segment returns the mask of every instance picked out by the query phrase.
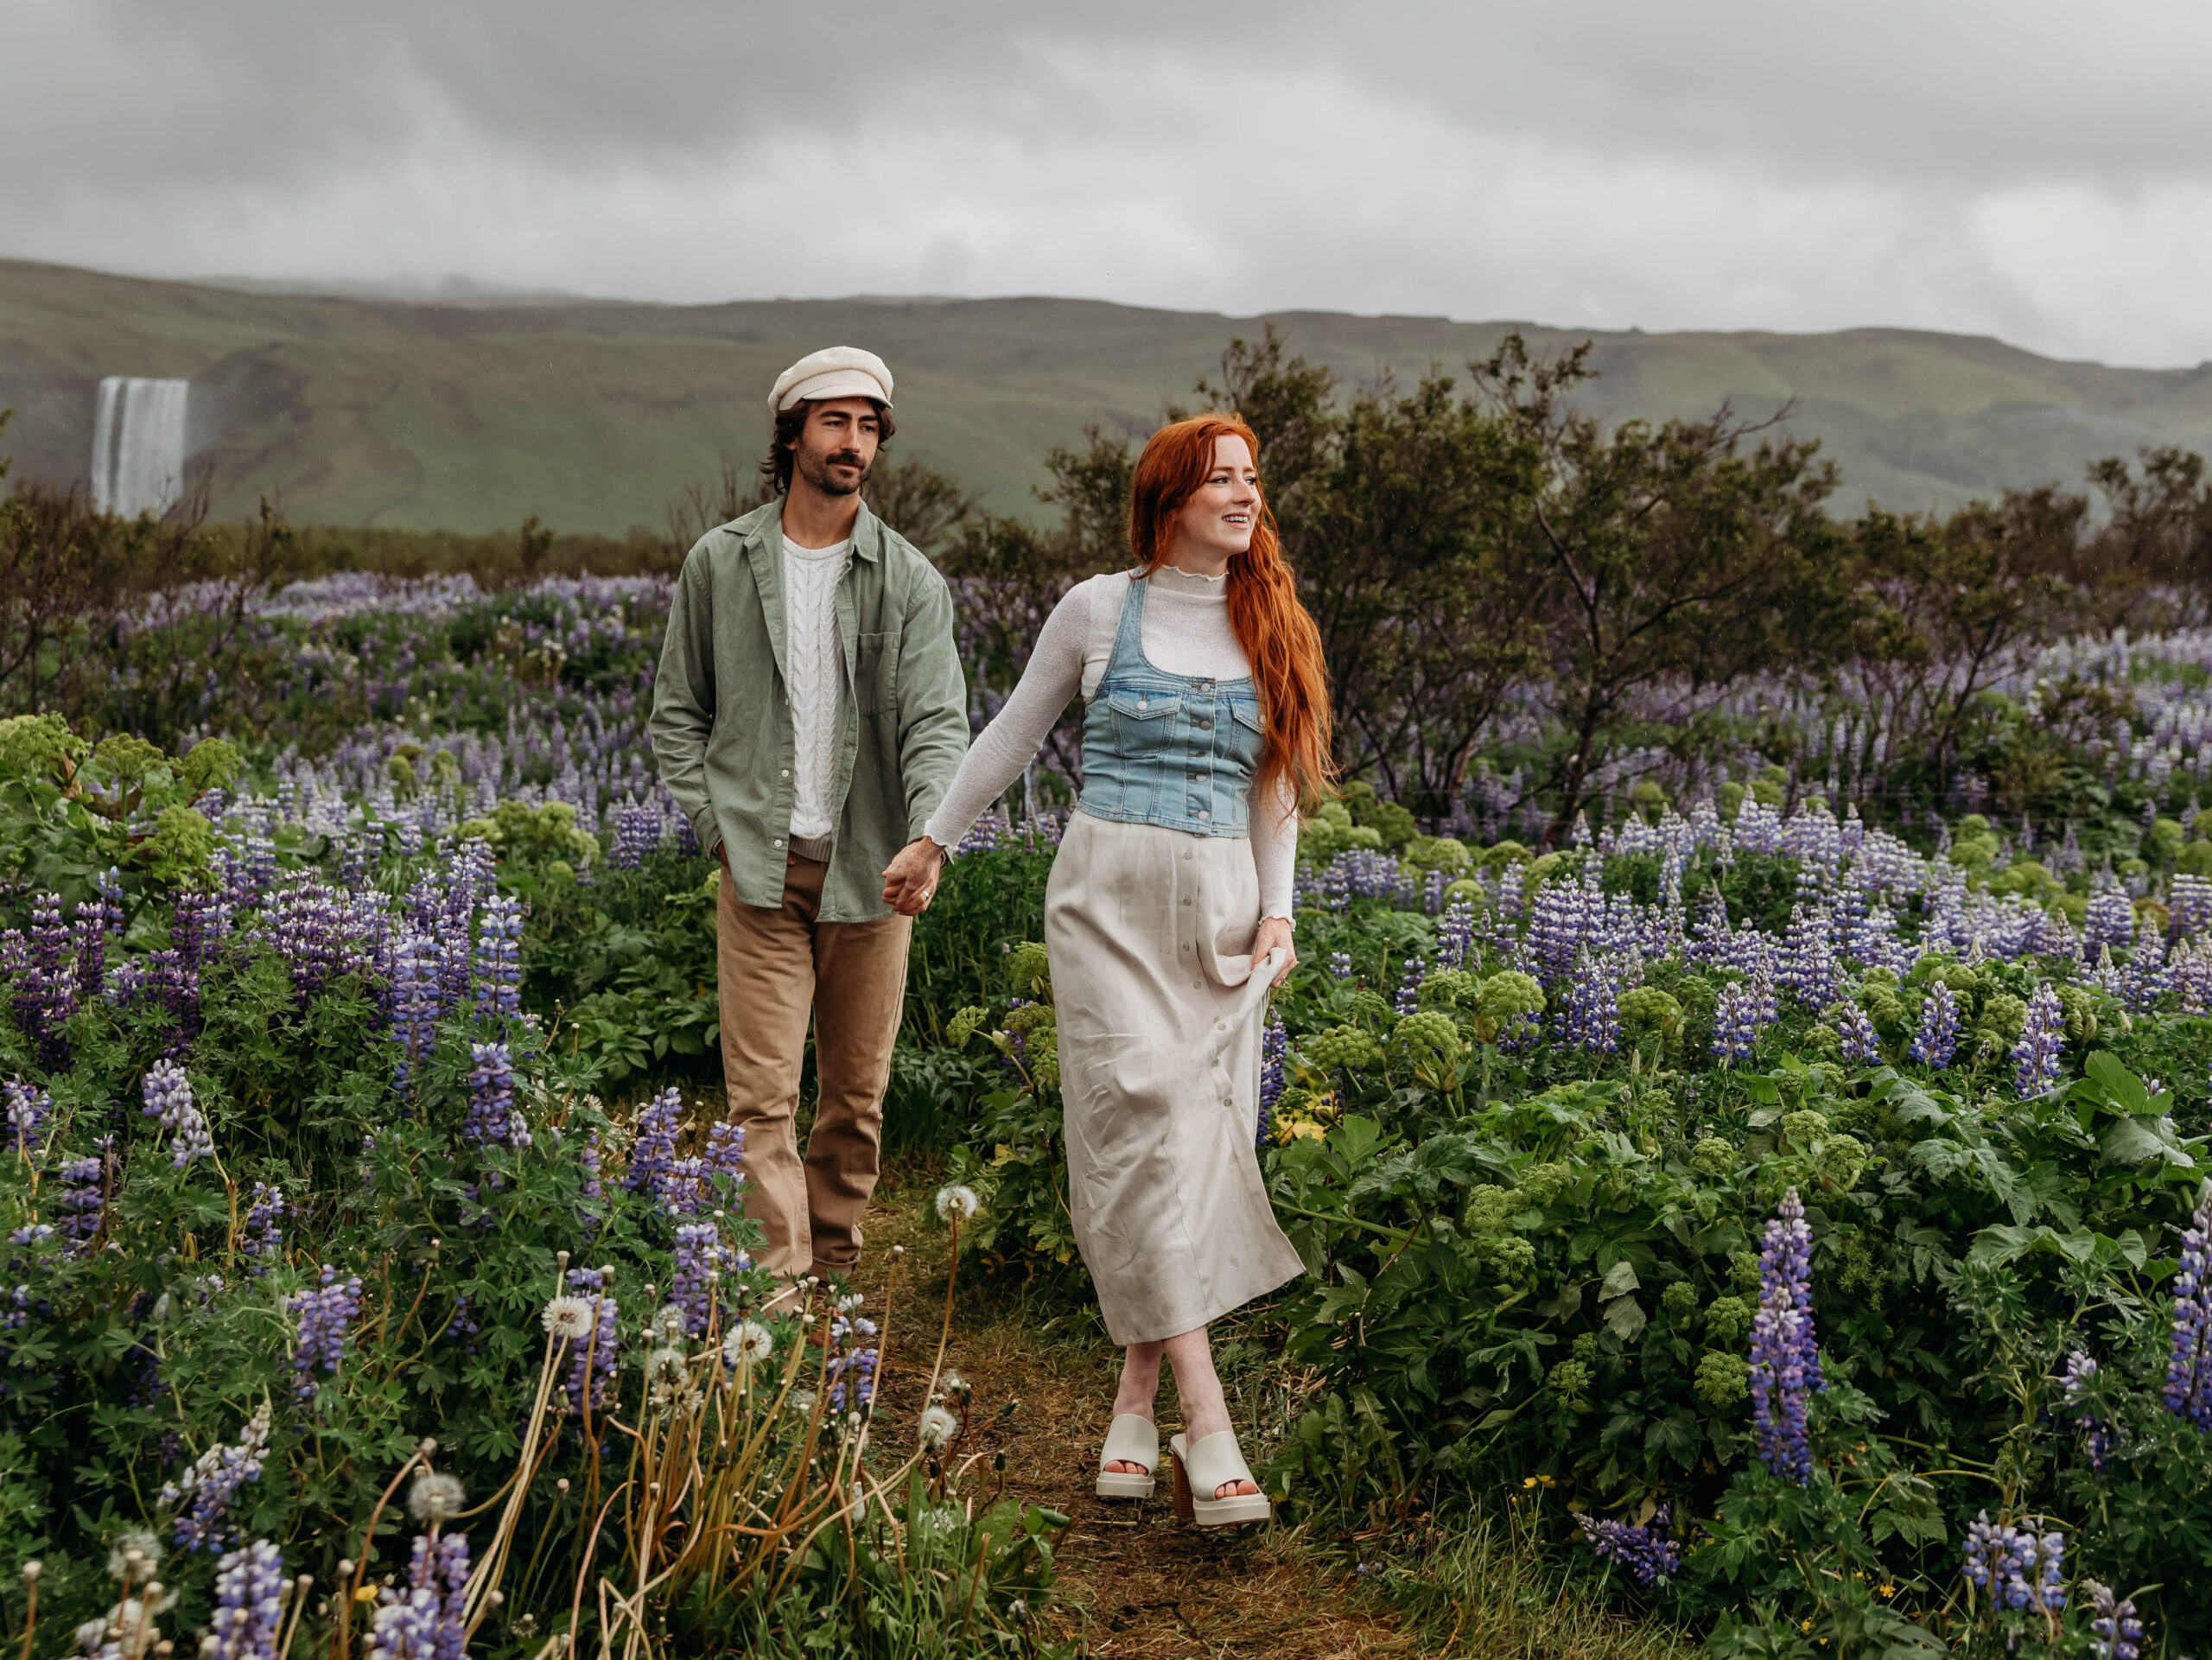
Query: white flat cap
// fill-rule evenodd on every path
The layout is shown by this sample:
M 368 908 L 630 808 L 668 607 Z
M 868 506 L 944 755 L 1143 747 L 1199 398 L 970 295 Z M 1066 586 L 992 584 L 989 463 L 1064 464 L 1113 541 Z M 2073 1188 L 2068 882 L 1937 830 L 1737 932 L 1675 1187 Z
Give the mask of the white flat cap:
M 890 370 L 879 356 L 861 348 L 836 346 L 813 352 L 795 362 L 777 378 L 768 400 L 772 417 L 801 402 L 851 397 L 868 398 L 889 409 L 893 382 Z

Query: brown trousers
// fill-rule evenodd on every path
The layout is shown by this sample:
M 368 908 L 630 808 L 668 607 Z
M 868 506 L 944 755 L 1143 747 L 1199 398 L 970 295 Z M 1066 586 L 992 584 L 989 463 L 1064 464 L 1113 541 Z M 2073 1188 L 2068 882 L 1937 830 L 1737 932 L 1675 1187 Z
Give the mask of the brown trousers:
M 896 916 L 866 923 L 817 922 L 825 864 L 794 855 L 788 859 L 783 905 L 769 910 L 737 902 L 725 871 L 718 908 L 719 1023 L 730 1120 L 745 1129 L 746 1213 L 760 1223 L 767 1237 L 764 1265 L 784 1274 L 850 1275 L 859 1261 L 863 1213 L 879 1175 L 882 1100 L 902 1010 L 912 919 Z M 796 1143 L 795 1118 L 810 1014 L 815 1031 L 818 1091 L 816 1114 L 803 1167 Z

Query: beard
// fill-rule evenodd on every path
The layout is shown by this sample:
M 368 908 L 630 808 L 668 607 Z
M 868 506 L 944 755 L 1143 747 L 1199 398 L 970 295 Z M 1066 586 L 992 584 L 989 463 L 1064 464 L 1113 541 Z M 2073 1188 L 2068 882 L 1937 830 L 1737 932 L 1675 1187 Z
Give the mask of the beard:
M 810 451 L 802 445 L 796 449 L 794 457 L 797 469 L 815 488 L 828 495 L 839 496 L 858 493 L 868 483 L 870 469 L 856 449 L 848 447 L 825 451 Z M 849 481 L 830 472 L 836 463 L 858 467 L 857 477 Z

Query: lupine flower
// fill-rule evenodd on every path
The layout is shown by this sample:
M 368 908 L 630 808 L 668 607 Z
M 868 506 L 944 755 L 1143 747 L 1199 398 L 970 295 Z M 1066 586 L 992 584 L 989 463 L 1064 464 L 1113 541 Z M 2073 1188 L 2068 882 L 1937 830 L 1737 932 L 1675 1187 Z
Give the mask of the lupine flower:
M 435 1029 L 440 1013 L 438 981 L 441 954 L 435 939 L 422 933 L 410 933 L 399 941 L 394 954 L 391 979 L 392 1031 L 401 1052 L 394 1069 L 394 1087 L 403 1087 L 415 1068 L 428 1058 L 435 1044 Z
M 613 1296 L 606 1294 L 607 1269 L 579 1269 L 568 1271 L 570 1292 L 583 1294 L 593 1308 L 593 1328 L 582 1339 L 573 1340 L 568 1385 L 565 1394 L 565 1409 L 572 1415 L 586 1406 L 595 1412 L 603 1407 L 607 1388 L 615 1375 L 620 1359 L 618 1332 L 619 1305 Z
M 1328 959 L 1327 970 L 1332 976 L 1339 980 L 1350 979 L 1353 971 L 1352 961 L 1349 952 L 1337 951 L 1331 954 Z
M 238 1444 L 213 1447 L 161 1491 L 160 1502 L 167 1508 L 190 1503 L 189 1510 L 175 1517 L 172 1526 L 176 1544 L 185 1550 L 219 1550 L 236 1536 L 227 1517 L 238 1486 L 260 1476 L 270 1425 L 270 1409 L 265 1402 L 248 1421 Z
M 580 1193 L 583 1199 L 597 1199 L 604 1197 L 601 1173 L 601 1159 L 599 1131 L 595 1128 L 588 1133 L 579 1148 L 577 1156 L 579 1164 L 585 1173 L 585 1179 L 581 1186 Z
M 157 1116 L 164 1128 L 170 1131 L 174 1167 L 182 1169 L 195 1157 L 212 1156 L 214 1150 L 206 1120 L 197 1107 L 186 1073 L 170 1061 L 158 1059 L 143 1079 L 143 1116 Z
M 2097 1362 L 2085 1352 L 2077 1351 L 2069 1356 L 2062 1380 L 2065 1402 L 2070 1406 L 2079 1404 L 2090 1380 L 2100 1371 Z M 2076 1427 L 2087 1434 L 2092 1468 L 2100 1472 L 2104 1469 L 2106 1456 L 2114 1438 L 2095 1416 L 2085 1414 L 2075 1418 Z
M 621 1180 L 622 1187 L 657 1201 L 664 1200 L 673 1169 L 683 1110 L 680 1091 L 672 1085 L 652 1098 L 638 1114 L 628 1167 Z
M 651 809 L 632 804 L 617 811 L 613 848 L 608 860 L 616 868 L 636 868 L 658 845 L 661 839 L 661 826 L 658 814 Z
M 2093 1635 L 2092 1651 L 2097 1660 L 2139 1660 L 2145 1630 L 2131 1600 L 2120 1600 L 2112 1588 L 2094 1580 L 2085 1580 L 2082 1587 L 2089 1594 L 2094 1616 L 2089 1626 Z
M 211 1660 L 276 1660 L 276 1644 L 283 1622 L 286 1582 L 281 1554 L 274 1544 L 263 1539 L 221 1556 L 215 1580 L 216 1606 L 201 1652 Z
M 467 1644 L 465 1606 L 469 1564 L 467 1536 L 455 1533 L 434 1539 L 426 1534 L 416 1536 L 406 1589 L 382 1587 L 369 1638 L 369 1650 L 374 1660 L 461 1660 Z
M 1669 1578 L 1679 1569 L 1679 1549 L 1665 1536 L 1669 1522 L 1669 1507 L 1662 1504 L 1655 1511 L 1649 1524 L 1641 1526 L 1618 1520 L 1593 1518 L 1586 1513 L 1575 1517 L 1584 1537 L 1599 1557 L 1624 1567 L 1640 1585 L 1647 1587 Z
M 832 1320 L 828 1332 L 831 1354 L 826 1372 L 831 1385 L 828 1399 L 832 1410 L 864 1409 L 872 1403 L 880 1351 L 867 1343 L 877 1336 L 876 1324 L 867 1318 L 839 1313 Z
M 1985 1511 L 1967 1530 L 1961 1571 L 1971 1585 L 1988 1593 L 1993 1606 L 2055 1613 L 2065 1608 L 2067 1597 L 2063 1584 L 2064 1537 L 2056 1530 L 2037 1535 L 2031 1530 L 1990 1523 Z
M 1857 1003 L 1847 1001 L 1837 1005 L 1834 1012 L 1834 1025 L 1840 1040 L 1841 1057 L 1847 1064 L 1866 1065 L 1880 1061 L 1881 1054 L 1878 1035 L 1869 1016 Z
M 1421 957 L 1414 956 L 1406 960 L 1404 978 L 1395 995 L 1395 1010 L 1401 1018 L 1412 1014 L 1419 1008 L 1419 989 L 1426 976 L 1425 966 Z
M 264 1265 L 251 1270 L 257 1276 L 267 1271 L 266 1262 L 280 1256 L 283 1247 L 282 1220 L 290 1208 L 280 1191 L 265 1182 L 255 1182 L 242 1231 L 245 1237 L 239 1248 L 247 1256 L 262 1259 Z
M 2212 1182 L 2203 1186 L 2190 1228 L 2184 1231 L 2174 1294 L 2170 1364 L 2163 1396 L 2165 1409 L 2202 1431 L 2212 1431 L 2212 1277 L 2208 1277 L 2208 1244 L 2212 1242 Z
M 297 1381 L 296 1392 L 302 1400 L 313 1399 L 318 1386 L 314 1375 L 318 1369 L 330 1377 L 339 1374 L 351 1339 L 351 1327 L 360 1313 L 362 1285 L 357 1275 L 339 1282 L 335 1268 L 327 1264 L 321 1267 L 319 1287 L 289 1297 L 285 1307 L 296 1323 L 293 1365 Z
M 105 1227 L 106 1199 L 111 1188 L 112 1137 L 101 1139 L 99 1156 L 65 1161 L 58 1173 L 62 1187 L 56 1204 L 56 1231 L 63 1237 L 67 1255 L 80 1256 Z
M 514 1077 L 510 1046 L 503 1042 L 470 1045 L 474 1066 L 469 1075 L 470 1106 L 462 1133 L 465 1140 L 478 1145 L 498 1143 L 518 1150 L 532 1145 L 531 1135 L 514 1104 Z
M 1723 1063 L 1750 1060 L 1755 1053 L 1760 1031 L 1756 995 L 1747 985 L 1732 983 L 1723 986 L 1716 1000 L 1711 1048 L 1714 1058 Z
M 524 924 L 519 903 L 509 896 L 494 894 L 486 903 L 479 922 L 475 970 L 479 987 L 476 1006 L 480 1013 L 511 1017 L 519 1012 L 521 974 L 519 943 Z
M 42 1134 L 52 1112 L 51 1095 L 45 1090 L 33 1088 L 18 1075 L 0 1086 L 0 1095 L 4 1095 L 6 1123 L 14 1135 L 16 1150 L 19 1153 L 28 1152 Z
M 1263 1147 L 1269 1142 L 1274 1109 L 1285 1086 L 1284 1067 L 1288 1044 L 1287 1030 L 1279 1016 L 1271 1012 L 1262 1033 L 1255 1142 Z
M 2023 1100 L 2056 1086 L 2060 1078 L 2060 1057 L 2064 1040 L 2065 1015 L 2054 987 L 2048 981 L 2038 984 L 2031 998 L 2021 1035 L 2011 1053 L 2016 1067 L 2016 1089 Z
M 1950 1065 L 1955 1052 L 1960 1021 L 1955 998 L 1948 985 L 1940 980 L 1932 983 L 1923 1004 L 1921 1019 L 1909 1052 L 1911 1058 L 1934 1069 Z
M 1440 968 L 1450 970 L 1465 970 L 1472 949 L 1476 921 L 1474 907 L 1463 899 L 1452 900 L 1445 909 L 1439 927 L 1438 964 Z
M 1611 1054 L 1618 1048 L 1621 1032 L 1618 1016 L 1619 978 L 1610 956 L 1585 949 L 1580 955 L 1560 1009 L 1559 1029 L 1561 1040 L 1598 1054 Z
M 722 1243 L 718 1224 L 709 1222 L 677 1226 L 674 1241 L 675 1273 L 671 1289 L 671 1304 L 681 1314 L 680 1335 L 696 1337 L 707 1329 L 715 1302 L 715 1287 L 724 1271 L 735 1266 L 739 1256 Z
M 1808 1485 L 1813 1469 L 1806 1422 L 1806 1397 L 1810 1391 L 1823 1390 L 1809 1294 L 1810 1233 L 1796 1188 L 1791 1187 L 1766 1229 L 1760 1261 L 1762 1289 L 1751 1336 L 1750 1382 L 1760 1456 L 1772 1474 Z

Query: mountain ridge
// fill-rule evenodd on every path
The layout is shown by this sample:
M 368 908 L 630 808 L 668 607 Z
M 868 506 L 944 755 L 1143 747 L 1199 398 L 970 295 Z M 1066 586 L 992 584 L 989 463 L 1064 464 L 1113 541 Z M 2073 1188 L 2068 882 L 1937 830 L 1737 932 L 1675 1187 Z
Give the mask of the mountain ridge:
M 1849 513 L 1870 499 L 1902 511 L 1944 508 L 2013 486 L 2080 483 L 2088 461 L 2161 442 L 2212 448 L 2212 364 L 2144 369 L 2044 357 L 1994 337 L 1875 325 L 1812 335 L 1764 331 L 1583 330 L 1536 323 L 1292 309 L 1241 317 L 1046 296 L 876 296 L 676 305 L 564 296 L 375 297 L 130 277 L 0 259 L 0 406 L 17 412 L 1 444 L 25 474 L 72 480 L 86 472 L 99 379 L 120 373 L 193 379 L 192 445 L 212 462 L 215 512 L 232 518 L 271 493 L 296 521 L 486 531 L 536 515 L 561 529 L 611 533 L 660 523 L 665 504 L 732 460 L 747 465 L 766 443 L 765 389 L 785 362 L 839 339 L 881 351 L 899 378 L 897 453 L 960 477 L 998 512 L 1030 511 L 1048 446 L 1077 442 L 1087 424 L 1139 434 L 1217 366 L 1228 340 L 1277 325 L 1292 347 L 1358 385 L 1388 372 L 1406 385 L 1434 365 L 1453 373 L 1516 330 L 1548 352 L 1588 339 L 1598 376 L 1583 401 L 1606 418 L 1706 415 L 1724 400 L 1754 420 L 1790 406 L 1789 430 L 1820 439 L 1845 476 L 1834 506 Z

